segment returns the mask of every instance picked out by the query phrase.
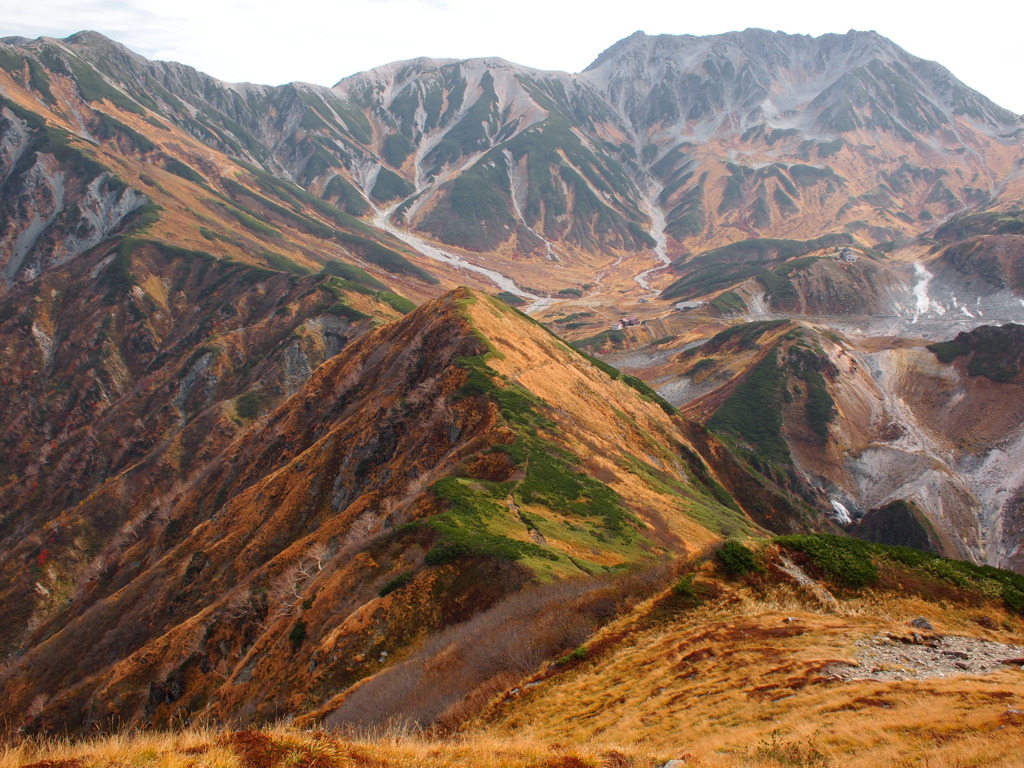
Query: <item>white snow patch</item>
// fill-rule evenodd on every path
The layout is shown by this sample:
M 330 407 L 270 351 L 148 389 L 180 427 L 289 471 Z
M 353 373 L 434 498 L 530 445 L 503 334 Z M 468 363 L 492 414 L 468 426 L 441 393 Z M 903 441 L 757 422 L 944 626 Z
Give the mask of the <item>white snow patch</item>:
M 835 499 L 831 499 L 831 504 L 835 513 L 835 520 L 841 525 L 848 525 L 853 522 L 852 517 L 846 507 L 841 503 Z

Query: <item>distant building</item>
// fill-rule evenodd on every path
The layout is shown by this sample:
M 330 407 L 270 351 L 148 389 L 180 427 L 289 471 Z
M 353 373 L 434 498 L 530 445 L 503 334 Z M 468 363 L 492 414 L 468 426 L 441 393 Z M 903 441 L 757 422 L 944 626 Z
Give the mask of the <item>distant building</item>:
M 641 322 L 638 318 L 634 317 L 624 317 L 619 320 L 618 329 L 623 329 L 629 327 L 638 326 Z
M 839 260 L 845 263 L 855 263 L 858 259 L 858 254 L 850 248 L 846 247 L 841 250 L 838 256 Z

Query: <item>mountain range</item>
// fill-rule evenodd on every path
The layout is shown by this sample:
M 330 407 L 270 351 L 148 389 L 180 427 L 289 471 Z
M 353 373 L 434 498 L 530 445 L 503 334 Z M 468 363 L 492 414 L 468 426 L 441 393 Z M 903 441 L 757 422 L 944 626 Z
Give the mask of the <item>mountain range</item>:
M 334 86 L 226 84 L 182 64 L 150 61 L 93 31 L 58 39 L 2 38 L 0 49 L 0 593 L 8 620 L 0 629 L 0 714 L 32 731 L 108 729 L 119 723 L 168 725 L 201 716 L 243 725 L 296 716 L 303 722 L 380 725 L 389 713 L 379 702 L 402 690 L 420 723 L 456 727 L 495 696 L 518 701 L 517 685 L 618 619 L 629 625 L 607 648 L 662 621 L 642 600 L 678 602 L 690 587 L 668 586 L 667 560 L 713 571 L 707 556 L 725 539 L 770 542 L 756 554 L 773 573 L 789 574 L 788 557 L 828 582 L 828 563 L 809 534 L 845 534 L 859 568 L 868 551 L 888 590 L 904 579 L 926 599 L 986 608 L 993 633 L 1019 630 L 1018 574 L 1024 566 L 1024 421 L 1024 131 L 1024 120 L 873 32 L 808 37 L 751 29 L 707 37 L 635 34 L 613 45 L 578 75 L 529 69 L 500 59 L 410 59 L 344 78 Z M 429 685 L 445 638 L 468 622 L 521 621 L 532 601 L 553 628 L 513 673 L 496 658 L 451 701 Z M 492 722 L 517 722 L 513 704 L 490 707 Z M 562 598 L 575 605 L 572 621 L 554 621 Z M 757 575 L 750 589 L 789 589 Z M 706 597 L 735 594 L 729 578 Z

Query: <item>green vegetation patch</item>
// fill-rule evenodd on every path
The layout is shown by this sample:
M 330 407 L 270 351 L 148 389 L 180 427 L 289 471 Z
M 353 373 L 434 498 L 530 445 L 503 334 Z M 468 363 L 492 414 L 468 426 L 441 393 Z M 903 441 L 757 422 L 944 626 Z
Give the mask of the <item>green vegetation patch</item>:
M 443 196 L 439 204 L 428 213 L 421 224 L 422 228 L 448 244 L 480 251 L 494 248 L 507 239 L 516 226 L 516 221 L 511 212 L 509 200 L 511 194 L 508 177 L 503 164 L 493 160 L 489 162 L 480 161 L 442 186 Z
M 33 58 L 28 57 L 29 79 L 29 85 L 43 97 L 44 102 L 51 104 L 57 103 L 50 88 L 50 81 L 45 69 Z
M 951 242 L 984 235 L 1024 235 L 1024 210 L 1018 209 L 1009 211 L 996 212 L 968 213 L 957 215 L 935 230 L 932 236 L 936 241 Z
M 819 348 L 812 348 L 799 344 L 791 347 L 788 354 L 788 364 L 795 374 L 807 387 L 806 414 L 809 428 L 822 443 L 828 436 L 829 424 L 834 420 L 836 413 L 834 400 L 829 393 L 823 373 L 836 374 L 835 366 Z
M 173 157 L 168 157 L 164 163 L 165 170 L 179 177 L 197 184 L 206 185 L 206 179 L 194 169 L 185 163 Z
M 97 283 L 107 288 L 102 302 L 109 304 L 114 302 L 118 297 L 127 293 L 135 284 L 135 278 L 131 271 L 131 253 L 143 241 L 138 241 L 132 238 L 123 238 L 118 244 L 113 258 L 100 274 Z
M 448 510 L 429 519 L 425 525 L 439 533 L 439 542 L 427 555 L 427 563 L 437 565 L 465 556 L 486 556 L 507 560 L 517 560 L 529 557 L 557 560 L 556 554 L 534 543 L 511 538 L 507 509 L 497 497 L 506 489 L 499 484 L 448 477 L 438 481 L 430 488 L 435 495 L 448 503 Z
M 407 314 L 416 308 L 416 304 L 407 298 L 398 294 L 388 291 L 381 291 L 375 295 L 380 300 L 403 315 Z
M 622 374 L 621 380 L 640 394 L 642 398 L 659 406 L 667 415 L 673 415 L 677 413 L 677 409 L 673 406 L 642 380 L 632 375 Z
M 662 299 L 691 299 L 717 290 L 721 290 L 749 278 L 758 276 L 767 268 L 821 248 L 855 244 L 852 237 L 846 233 L 826 235 L 809 241 L 755 238 L 736 242 L 704 252 L 689 260 L 676 260 L 675 267 L 688 273 L 667 287 L 661 294 Z
M 837 584 L 853 589 L 860 589 L 877 583 L 879 577 L 878 570 L 870 556 L 873 545 L 858 539 L 831 535 L 817 534 L 815 535 L 793 535 L 776 537 L 775 542 L 783 547 L 806 555 L 814 565 Z
M 109 84 L 95 68 L 76 57 L 71 57 L 68 61 L 80 93 L 86 101 L 93 102 L 105 99 L 126 111 L 145 116 L 146 110 L 134 100 L 115 87 Z
M 530 529 L 550 539 L 571 541 L 582 548 L 600 547 L 630 560 L 643 556 L 636 543 L 635 519 L 622 506 L 620 497 L 610 487 L 578 469 L 580 458 L 543 436 L 558 427 L 541 413 L 544 403 L 528 391 L 496 374 L 485 362 L 492 352 L 455 361 L 466 373 L 466 380 L 455 394 L 455 398 L 487 398 L 496 404 L 503 418 L 516 435 L 512 443 L 492 445 L 484 454 L 503 454 L 520 479 L 501 482 L 459 477 L 444 478 L 431 487 L 436 496 L 447 503 L 447 510 L 422 524 L 440 533 L 437 544 L 428 555 L 428 563 L 440 564 L 473 554 L 522 561 L 540 574 L 555 572 L 598 572 L 605 568 L 587 560 L 571 558 L 554 547 L 522 540 Z M 526 505 L 540 505 L 555 514 L 531 514 L 523 510 L 513 511 L 512 500 L 517 508 Z
M 283 255 L 269 251 L 261 251 L 260 256 L 271 269 L 295 275 L 305 275 L 310 273 L 310 269 L 298 264 L 289 258 Z
M 739 384 L 731 395 L 708 422 L 708 426 L 716 432 L 747 444 L 754 454 L 769 465 L 776 464 L 790 465 L 792 461 L 788 447 L 782 435 L 782 410 L 785 376 L 778 362 L 778 349 L 772 349 L 757 365 L 746 379 Z
M 397 199 L 406 197 L 414 193 L 415 189 L 411 183 L 387 168 L 380 168 L 371 193 L 371 197 L 378 202 L 387 202 Z
M 258 418 L 264 411 L 268 402 L 268 398 L 265 393 L 252 391 L 244 394 L 238 397 L 235 402 L 235 409 L 238 416 L 244 420 L 252 420 Z
M 425 270 L 417 266 L 397 252 L 374 240 L 347 232 L 338 232 L 335 237 L 337 241 L 359 253 L 363 258 L 389 272 L 396 274 L 408 275 L 428 284 L 438 284 L 439 280 Z
M 353 185 L 339 175 L 334 175 L 324 188 L 323 195 L 327 200 L 335 202 L 342 211 L 353 216 L 362 216 L 369 212 L 370 207 L 360 191 Z
M 731 576 L 742 576 L 746 574 L 763 570 L 758 563 L 754 552 L 739 541 L 731 539 L 724 542 L 715 552 L 715 558 L 723 570 Z
M 680 511 L 710 531 L 726 536 L 747 536 L 754 533 L 749 518 L 740 510 L 730 493 L 714 479 L 706 465 L 696 453 L 684 446 L 679 446 L 694 482 L 689 484 L 682 482 L 665 472 L 630 454 L 626 455 L 626 469 L 653 489 L 666 495 L 676 496 L 679 500 Z
M 878 566 L 886 564 L 910 569 L 930 578 L 991 599 L 1001 599 L 1008 610 L 1024 616 L 1024 575 L 987 565 L 979 565 L 965 561 L 948 559 L 935 554 L 902 546 L 891 546 L 873 543 L 854 538 L 824 534 L 778 536 L 773 540 L 783 548 L 805 554 L 815 566 L 825 573 L 839 585 L 857 589 L 877 583 L 879 576 Z
M 702 345 L 689 351 L 693 356 L 699 353 L 706 355 L 726 349 L 750 350 L 756 348 L 764 335 L 789 324 L 789 320 L 768 320 L 741 324 L 732 326 L 718 333 Z
M 156 144 L 142 134 L 118 120 L 104 113 L 99 113 L 98 123 L 94 133 L 97 138 L 104 140 L 110 140 L 122 137 L 136 150 L 142 154 L 156 149 Z
M 927 347 L 943 363 L 950 363 L 960 357 L 967 357 L 966 369 L 969 376 L 983 376 L 995 382 L 1007 383 L 1019 380 L 1024 370 L 1024 326 L 1012 323 L 999 326 L 981 326 L 968 332 L 961 332 L 952 340 L 932 344 Z
M 526 450 L 526 475 L 516 491 L 525 503 L 538 503 L 564 513 L 599 518 L 607 530 L 621 533 L 630 517 L 621 506 L 618 494 L 605 484 L 573 468 L 580 461 L 577 456 L 536 439 L 527 443 Z
M 609 329 L 594 335 L 571 343 L 571 346 L 579 350 L 599 350 L 608 347 L 616 349 L 620 349 L 624 347 L 626 339 L 625 334 L 620 330 Z
M 407 585 L 413 581 L 414 573 L 410 571 L 398 575 L 385 584 L 378 592 L 379 597 L 383 597 Z
M 746 311 L 746 304 L 739 295 L 734 291 L 726 291 L 718 296 L 710 302 L 711 306 L 723 315 L 740 314 Z
M 523 306 L 527 303 L 525 299 L 508 291 L 502 291 L 495 295 L 499 299 L 509 305 L 515 307 Z
M 387 290 L 387 286 L 359 267 L 348 263 L 332 261 L 323 265 L 322 273 L 340 278 L 365 287 L 374 291 Z
M 5 45 L 0 44 L 0 68 L 12 73 L 20 73 L 24 66 L 25 58 L 12 49 Z

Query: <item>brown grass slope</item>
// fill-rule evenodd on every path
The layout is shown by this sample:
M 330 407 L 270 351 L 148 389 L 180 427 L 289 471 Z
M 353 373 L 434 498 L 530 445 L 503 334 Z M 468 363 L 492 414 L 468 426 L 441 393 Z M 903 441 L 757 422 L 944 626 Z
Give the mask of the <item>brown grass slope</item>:
M 769 548 L 761 565 L 766 570 L 724 580 L 707 562 L 678 587 L 639 607 L 591 639 L 575 661 L 553 665 L 530 685 L 512 690 L 466 728 L 466 733 L 541 741 L 625 744 L 706 766 L 785 765 L 1016 765 L 1022 733 L 1020 659 L 1011 651 L 1024 641 L 1021 618 L 981 595 L 958 588 L 935 574 L 878 559 L 880 579 L 869 591 L 852 590 L 829 581 L 812 587 L 801 587 L 777 570 L 792 553 Z M 903 666 L 911 671 L 888 681 L 872 679 L 872 669 L 859 668 L 868 679 L 844 679 L 840 670 L 859 667 L 865 650 L 887 645 L 896 649 L 919 642 L 947 643 L 946 636 L 1010 644 L 1005 663 L 984 674 L 951 667 L 941 672 L 915 667 L 906 661 L 874 662 L 878 674 Z M 923 614 L 935 628 L 915 640 L 909 621 Z
M 581 640 L 578 650 L 550 662 L 532 676 L 515 669 L 514 659 L 505 659 L 506 686 L 460 712 L 459 720 L 423 733 L 393 726 L 364 732 L 278 727 L 240 732 L 203 728 L 167 733 L 143 732 L 75 741 L 42 738 L 11 741 L 0 758 L 3 768 L 57 766 L 84 768 L 113 764 L 210 765 L 327 768 L 354 766 L 507 766 L 511 768 L 655 768 L 674 758 L 696 766 L 767 768 L 899 765 L 960 766 L 1016 766 L 1024 727 L 1020 684 L 1024 627 L 1019 616 L 991 597 L 987 579 L 950 581 L 957 564 L 921 560 L 912 553 L 880 548 L 871 551 L 875 579 L 869 588 L 849 586 L 851 561 L 810 559 L 784 539 L 757 549 L 742 574 L 722 552 L 677 563 L 671 587 L 662 578 L 647 599 L 627 606 L 600 630 Z M 458 678 L 467 644 L 435 647 L 421 670 L 436 674 L 439 688 L 447 688 L 443 671 Z M 497 626 L 472 627 L 463 630 L 482 647 Z M 846 569 L 826 571 L 822 567 L 843 562 Z M 999 648 L 989 660 L 983 659 L 986 647 Z M 871 658 L 879 652 L 891 654 L 887 662 Z M 925 616 L 931 628 L 910 623 Z M 968 648 L 968 652 L 943 653 L 949 647 Z M 566 602 L 568 615 L 579 606 Z
M 111 574 L 124 550 L 167 524 L 173 503 L 248 426 L 298 388 L 318 365 L 374 326 L 373 311 L 382 319 L 398 316 L 389 306 L 367 299 L 364 314 L 341 303 L 329 277 L 290 277 L 143 240 L 126 247 L 101 248 L 48 272 L 29 285 L 16 285 L 2 302 L 0 398 L 0 509 L 2 593 L 9 621 L 0 631 L 5 655 L 57 614 L 73 614 L 84 607 L 78 598 L 117 581 Z
M 726 534 L 758 530 L 718 480 L 740 490 L 740 504 L 793 514 L 785 500 L 744 480 L 734 484 L 712 438 L 600 369 L 526 317 L 496 300 L 461 290 L 417 309 L 401 321 L 375 330 L 322 364 L 291 398 L 203 461 L 201 470 L 145 514 L 153 518 L 110 541 L 99 569 L 68 568 L 72 602 L 52 605 L 20 638 L 22 647 L 10 660 L 1 683 L 8 718 L 29 718 L 33 728 L 106 726 L 114 722 L 161 723 L 205 713 L 230 721 L 253 722 L 312 710 L 393 660 L 422 636 L 483 610 L 527 583 L 602 573 L 673 552 L 690 552 Z M 18 601 L 62 575 L 57 562 L 41 561 L 11 560 Z M 131 499 L 131 485 L 118 488 Z

